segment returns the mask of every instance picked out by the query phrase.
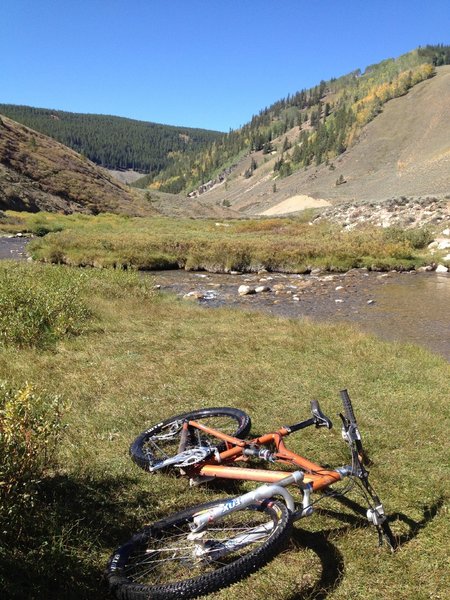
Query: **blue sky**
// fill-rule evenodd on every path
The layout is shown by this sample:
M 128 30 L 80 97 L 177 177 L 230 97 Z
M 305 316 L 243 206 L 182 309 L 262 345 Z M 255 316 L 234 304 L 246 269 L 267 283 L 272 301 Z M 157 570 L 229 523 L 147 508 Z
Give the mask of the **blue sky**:
M 228 131 L 245 123 L 261 109 L 288 94 L 390 57 L 394 57 L 426 43 L 450 43 L 450 0 L 334 0 L 96 0 L 4 0 L 0 12 L 0 101 L 79 112 L 111 114 L 162 123 Z

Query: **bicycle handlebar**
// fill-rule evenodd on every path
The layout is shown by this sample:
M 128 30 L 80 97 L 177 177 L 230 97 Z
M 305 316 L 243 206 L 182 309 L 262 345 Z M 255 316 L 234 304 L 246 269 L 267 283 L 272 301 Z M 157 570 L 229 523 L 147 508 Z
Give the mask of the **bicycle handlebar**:
M 343 403 L 344 412 L 346 417 L 351 423 L 356 424 L 356 420 L 352 405 L 347 389 L 344 389 L 340 391 L 341 398 Z

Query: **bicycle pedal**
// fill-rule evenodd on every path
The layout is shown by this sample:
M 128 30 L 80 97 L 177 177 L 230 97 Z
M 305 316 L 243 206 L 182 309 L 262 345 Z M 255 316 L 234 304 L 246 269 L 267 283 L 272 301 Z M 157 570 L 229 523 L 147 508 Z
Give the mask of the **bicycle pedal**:
M 200 476 L 191 477 L 189 481 L 190 488 L 191 487 L 196 487 L 205 483 L 207 483 L 216 479 L 216 477 L 212 476 L 204 476 L 198 475 Z

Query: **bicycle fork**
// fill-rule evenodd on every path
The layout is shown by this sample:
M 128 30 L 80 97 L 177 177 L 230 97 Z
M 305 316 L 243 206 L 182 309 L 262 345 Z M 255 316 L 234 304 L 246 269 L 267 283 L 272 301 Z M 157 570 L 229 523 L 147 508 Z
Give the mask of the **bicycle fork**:
M 211 509 L 208 509 L 199 513 L 193 518 L 193 522 L 191 526 L 192 533 L 198 533 L 204 529 L 207 525 L 226 516 L 235 511 L 241 510 L 254 503 L 260 501 L 279 495 L 283 497 L 290 512 L 295 513 L 295 504 L 292 495 L 287 491 L 286 487 L 292 484 L 296 484 L 301 485 L 305 474 L 301 471 L 296 471 L 287 477 L 274 484 L 269 485 L 265 484 L 260 486 L 254 490 L 237 497 L 229 500 Z
M 254 527 L 230 539 L 219 542 L 207 539 L 207 526 L 237 511 L 244 509 L 254 503 L 263 501 L 278 495 L 283 497 L 289 511 L 293 514 L 295 513 L 295 504 L 292 495 L 287 491 L 286 487 L 292 484 L 302 485 L 304 475 L 303 471 L 297 471 L 273 485 L 264 484 L 252 491 L 225 502 L 211 509 L 207 509 L 195 515 L 190 526 L 191 532 L 188 536 L 189 540 L 195 543 L 194 555 L 196 559 L 216 560 L 222 556 L 265 538 L 273 528 L 272 521 Z

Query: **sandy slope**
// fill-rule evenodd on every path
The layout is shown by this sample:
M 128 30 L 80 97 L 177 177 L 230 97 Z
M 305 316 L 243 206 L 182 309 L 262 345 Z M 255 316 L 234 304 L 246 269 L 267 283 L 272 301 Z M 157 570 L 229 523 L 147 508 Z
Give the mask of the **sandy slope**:
M 295 195 L 258 214 L 265 216 L 282 215 L 292 213 L 311 208 L 318 208 L 332 205 L 327 200 L 315 199 L 306 195 Z

